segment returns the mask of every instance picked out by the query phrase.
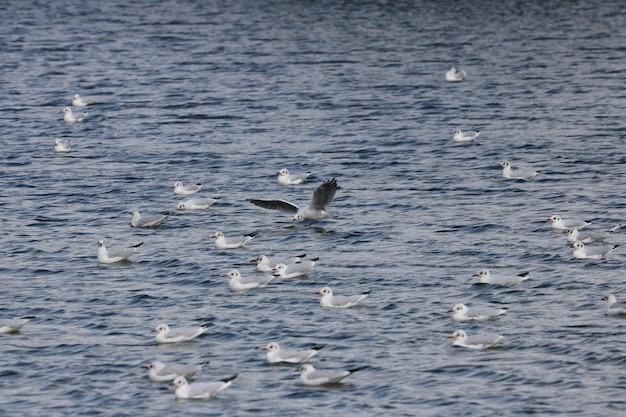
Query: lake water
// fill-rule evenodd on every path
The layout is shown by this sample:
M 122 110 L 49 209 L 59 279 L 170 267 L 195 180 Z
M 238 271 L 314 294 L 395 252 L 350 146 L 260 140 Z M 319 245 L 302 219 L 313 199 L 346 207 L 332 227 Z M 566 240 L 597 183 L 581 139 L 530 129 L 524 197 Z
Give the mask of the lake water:
M 626 300 L 623 245 L 605 261 L 574 260 L 564 235 L 552 232 L 546 218 L 554 214 L 594 221 L 590 229 L 603 230 L 625 221 L 626 7 L 622 1 L 590 2 L 423 1 L 409 2 L 251 1 L 6 1 L 0 4 L 0 139 L 1 143 L 0 248 L 1 317 L 37 316 L 19 334 L 0 336 L 0 414 L 8 416 L 158 416 L 178 414 L 193 416 L 421 416 L 608 415 L 625 408 L 625 320 L 606 316 L 601 297 L 610 292 Z M 142 366 L 155 359 L 176 363 L 211 362 L 195 380 L 215 380 L 239 373 L 232 386 L 210 401 L 177 401 L 167 383 L 150 383 Z M 275 281 L 262 290 L 233 295 L 223 274 L 236 267 L 246 276 L 259 274 L 249 260 L 261 253 L 283 255 L 302 253 L 321 259 L 308 277 Z M 327 344 L 312 362 L 319 369 L 366 367 L 335 387 L 303 388 L 293 365 L 268 366 L 260 348 L 272 340 L 293 348 Z M 335 176 L 339 184 L 330 219 L 311 225 L 291 223 L 289 215 L 252 206 L 249 198 L 282 198 L 305 205 L 318 185 Z M 205 184 L 199 195 L 222 197 L 210 210 L 180 213 L 170 186 L 176 181 Z M 172 326 L 192 326 L 213 321 L 211 330 L 191 343 L 157 346 L 150 330 L 162 321 Z M 473 306 L 507 306 L 508 313 L 492 322 L 456 324 L 447 312 L 458 301 Z M 504 334 L 499 348 L 479 351 L 453 347 L 447 336 L 457 329 Z M 373 290 L 360 307 L 344 310 L 322 310 L 315 292 L 329 284 L 338 295 Z M 99 265 L 95 256 L 99 238 L 112 247 L 145 242 L 129 264 Z M 513 288 L 474 285 L 472 274 L 485 267 L 500 273 L 530 272 L 530 279 Z M 75 94 L 98 99 L 84 123 L 65 124 L 61 112 Z M 146 213 L 173 212 L 162 227 L 153 230 L 129 228 L 131 208 Z M 216 250 L 211 235 L 220 229 L 228 235 L 259 233 L 243 250 Z M 505 181 L 497 164 L 506 158 L 516 166 L 542 170 L 534 182 Z M 286 187 L 276 183 L 276 170 L 313 171 L 306 185 Z M 456 128 L 482 131 L 473 143 L 455 144 L 449 132 Z M 468 72 L 465 82 L 445 83 L 444 74 L 453 64 Z M 71 153 L 55 155 L 52 145 L 57 138 L 72 139 Z M 612 244 L 625 243 L 623 230 L 609 239 Z

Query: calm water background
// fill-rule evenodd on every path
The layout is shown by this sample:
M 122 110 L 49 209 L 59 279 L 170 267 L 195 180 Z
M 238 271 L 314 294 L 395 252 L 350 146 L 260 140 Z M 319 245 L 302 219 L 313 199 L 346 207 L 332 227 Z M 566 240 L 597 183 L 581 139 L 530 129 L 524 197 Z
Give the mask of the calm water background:
M 601 297 L 609 291 L 626 299 L 623 247 L 603 261 L 573 261 L 564 236 L 551 232 L 545 219 L 552 214 L 590 219 L 599 230 L 624 222 L 626 107 L 626 12 L 624 2 L 530 1 L 407 2 L 255 1 L 68 1 L 5 1 L 0 4 L 0 172 L 3 184 L 0 196 L 2 317 L 37 316 L 20 334 L 0 337 L 0 414 L 10 416 L 132 416 L 143 415 L 288 416 L 606 415 L 625 408 L 625 321 L 605 316 Z M 268 366 L 258 348 L 273 340 L 292 347 L 328 344 L 313 363 L 319 368 L 369 366 L 338 387 L 308 388 L 298 385 L 294 366 Z M 155 359 L 171 362 L 211 361 L 196 380 L 213 380 L 240 373 L 230 388 L 211 401 L 177 401 L 166 383 L 150 383 L 142 366 Z M 245 275 L 258 274 L 248 260 L 259 254 L 297 254 L 322 258 L 308 278 L 277 281 L 263 290 L 233 295 L 221 275 L 236 267 Z M 335 176 L 341 185 L 332 208 L 335 217 L 310 227 L 292 224 L 287 215 L 249 205 L 247 198 L 279 197 L 305 204 L 317 184 Z M 149 330 L 160 322 L 188 326 L 212 320 L 213 330 L 191 343 L 157 347 Z M 205 183 L 202 196 L 223 196 L 209 211 L 179 213 L 170 186 L 176 180 Z M 466 326 L 453 323 L 446 311 L 456 303 L 509 306 L 509 313 L 496 321 Z M 458 328 L 506 335 L 499 350 L 477 351 L 453 348 L 446 336 Z M 326 284 L 343 294 L 374 290 L 360 309 L 323 311 L 314 293 Z M 530 280 L 513 289 L 473 286 L 471 275 L 482 267 L 512 274 L 530 270 Z M 96 241 L 103 238 L 110 247 L 145 242 L 130 264 L 98 265 Z M 76 93 L 99 99 L 84 124 L 66 125 L 59 112 Z M 217 251 L 210 236 L 219 229 L 229 234 L 260 233 L 245 250 Z M 154 230 L 132 230 L 127 211 L 134 208 L 147 213 L 174 212 L 162 228 Z M 497 163 L 504 159 L 543 171 L 535 182 L 504 181 Z M 307 185 L 279 187 L 274 173 L 281 168 L 314 171 Z M 476 144 L 455 145 L 448 133 L 455 128 L 483 131 Z M 452 64 L 466 69 L 469 78 L 463 83 L 444 83 L 444 73 Z M 56 138 L 71 138 L 72 153 L 56 156 L 51 149 Z M 625 242 L 623 231 L 610 240 L 616 244 Z

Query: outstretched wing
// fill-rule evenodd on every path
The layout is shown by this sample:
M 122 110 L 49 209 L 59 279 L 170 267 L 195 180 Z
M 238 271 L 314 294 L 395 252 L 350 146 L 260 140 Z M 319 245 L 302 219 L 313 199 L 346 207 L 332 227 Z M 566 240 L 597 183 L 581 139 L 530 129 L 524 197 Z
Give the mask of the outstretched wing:
M 250 199 L 249 201 L 253 204 L 263 208 L 282 211 L 292 213 L 297 213 L 299 209 L 295 204 L 282 200 L 266 200 Z
M 311 208 L 319 210 L 325 210 L 332 202 L 336 192 L 337 186 L 337 182 L 336 178 L 332 178 L 332 179 L 325 182 L 316 189 L 313 196 L 310 206 Z

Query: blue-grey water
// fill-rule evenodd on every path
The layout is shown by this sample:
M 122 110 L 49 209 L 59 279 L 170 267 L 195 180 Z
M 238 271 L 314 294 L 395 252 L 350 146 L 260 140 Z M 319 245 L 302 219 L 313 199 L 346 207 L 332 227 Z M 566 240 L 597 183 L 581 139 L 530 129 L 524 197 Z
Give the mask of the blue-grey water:
M 605 261 L 574 260 L 564 235 L 551 232 L 547 216 L 587 218 L 598 231 L 625 222 L 626 150 L 626 7 L 622 1 L 417 1 L 413 2 L 255 1 L 6 1 L 0 2 L 0 177 L 0 282 L 2 286 L 0 318 L 36 315 L 18 334 L 0 336 L 0 414 L 7 416 L 208 416 L 426 416 L 605 415 L 619 413 L 626 405 L 625 320 L 606 316 L 601 297 L 609 292 L 626 299 L 624 244 Z M 154 360 L 184 363 L 211 361 L 195 380 L 215 380 L 239 373 L 232 386 L 210 401 L 177 401 L 167 383 L 150 383 L 142 366 Z M 262 290 L 233 295 L 222 275 L 235 267 L 245 276 L 259 274 L 248 260 L 260 254 L 304 254 L 321 259 L 307 278 L 277 280 Z M 292 347 L 327 344 L 312 363 L 320 369 L 367 367 L 334 387 L 309 388 L 299 385 L 295 365 L 268 366 L 259 348 L 273 340 Z M 249 198 L 282 198 L 306 205 L 315 187 L 334 176 L 340 183 L 330 219 L 311 225 L 291 223 L 289 215 L 252 206 Z M 192 326 L 213 321 L 210 332 L 187 344 L 157 346 L 150 330 L 162 321 L 173 326 Z M 200 195 L 223 197 L 209 211 L 177 212 L 173 182 L 204 183 Z M 447 312 L 457 302 L 510 308 L 499 320 L 477 324 L 455 324 Z M 471 333 L 494 332 L 505 336 L 499 349 L 477 351 L 453 347 L 447 336 L 460 327 Z M 361 307 L 344 310 L 322 310 L 315 292 L 327 284 L 342 294 L 373 290 Z M 513 289 L 473 285 L 472 274 L 484 267 L 503 273 L 530 272 L 530 279 Z M 99 265 L 95 256 L 99 238 L 112 247 L 145 242 L 129 264 Z M 60 112 L 75 94 L 98 99 L 84 123 L 66 125 Z M 211 235 L 218 229 L 230 234 L 260 233 L 244 250 L 216 250 Z M 129 209 L 148 213 L 173 212 L 161 228 L 142 231 L 129 227 Z M 534 182 L 505 181 L 497 164 L 503 160 L 542 171 Z M 313 171 L 306 185 L 287 187 L 276 184 L 276 170 Z M 474 143 L 454 144 L 449 133 L 453 128 L 482 131 Z M 462 83 L 445 83 L 443 74 L 454 64 L 469 74 Z M 72 139 L 70 154 L 53 153 L 56 138 Z M 624 232 L 617 232 L 610 243 L 624 243 Z

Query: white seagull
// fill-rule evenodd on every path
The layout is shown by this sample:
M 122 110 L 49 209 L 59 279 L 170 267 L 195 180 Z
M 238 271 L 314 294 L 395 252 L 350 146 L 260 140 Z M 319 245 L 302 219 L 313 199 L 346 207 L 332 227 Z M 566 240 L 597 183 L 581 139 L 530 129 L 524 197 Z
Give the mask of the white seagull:
M 54 152 L 57 153 L 65 153 L 70 152 L 71 148 L 71 140 L 69 140 L 65 141 L 60 139 L 56 139 L 54 143 Z
M 95 102 L 93 99 L 89 98 L 84 98 L 79 95 L 80 94 L 75 94 L 72 101 L 72 105 L 76 107 L 85 107 L 94 104 Z
M 459 82 L 465 79 L 466 75 L 466 72 L 457 68 L 453 66 L 446 72 L 445 77 L 446 81 L 451 82 Z
M 141 216 L 140 212 L 135 210 L 128 213 L 132 216 L 131 221 L 131 226 L 138 228 L 152 228 L 159 227 L 167 218 L 171 214 L 168 212 L 164 213 L 161 215 L 157 215 Z
M 296 205 L 290 202 L 283 200 L 265 200 L 251 199 L 250 202 L 260 207 L 268 209 L 277 210 L 294 213 L 293 220 L 318 220 L 330 217 L 331 213 L 327 211 L 328 206 L 332 203 L 337 187 L 337 182 L 336 178 L 332 178 L 319 186 L 314 192 L 313 197 L 309 205 L 304 208 L 300 208 Z
M 103 240 L 98 240 L 98 262 L 106 264 L 115 263 L 128 259 L 143 243 L 143 242 L 131 246 L 127 248 L 117 248 L 107 249 L 105 245 Z
M 210 362 L 204 362 L 197 364 L 189 364 L 185 365 L 179 364 L 165 364 L 157 360 L 148 365 L 144 365 L 143 368 L 149 369 L 149 380 L 153 382 L 161 382 L 174 380 L 177 376 L 183 376 L 187 378 L 191 378 L 206 365 Z
M 579 229 L 592 223 L 587 221 L 576 219 L 561 218 L 559 215 L 553 215 L 546 220 L 552 222 L 552 228 L 556 230 L 560 230 Z
M 477 283 L 483 284 L 487 284 L 505 286 L 509 286 L 511 287 L 517 285 L 528 278 L 529 272 L 522 273 L 517 275 L 492 275 L 488 269 L 483 269 L 472 275 L 479 278 Z
M 296 174 L 290 174 L 288 169 L 284 168 L 277 172 L 277 180 L 280 185 L 295 185 L 304 183 L 309 176 L 312 175 L 310 171 L 304 173 Z
M 191 185 L 183 185 L 183 183 L 179 181 L 173 184 L 172 188 L 175 195 L 189 195 L 196 194 L 202 187 L 202 183 L 199 183 Z
M 611 236 L 615 232 L 621 228 L 621 224 L 619 224 L 610 229 L 606 231 L 596 231 L 580 232 L 576 228 L 567 230 L 567 235 L 568 241 L 573 243 L 579 241 L 586 243 L 600 242 Z
M 240 236 L 230 237 L 226 237 L 223 232 L 219 231 L 212 236 L 215 240 L 215 246 L 220 249 L 238 248 L 243 246 L 257 235 L 257 233 L 253 233 Z
M 283 278 L 293 278 L 301 276 L 307 275 L 310 270 L 316 265 L 320 258 L 314 258 L 312 259 L 290 264 L 279 263 L 272 269 L 275 276 Z
M 528 181 L 534 179 L 539 173 L 538 171 L 526 170 L 512 170 L 510 162 L 505 160 L 505 161 L 500 162 L 499 166 L 503 168 L 503 177 L 508 179 L 512 179 Z
M 266 275 L 258 277 L 249 277 L 243 278 L 238 270 L 232 270 L 222 276 L 229 279 L 229 283 L 230 289 L 234 292 L 240 292 L 255 288 L 263 288 L 272 281 L 276 277 L 272 275 Z
M 25 316 L 25 317 L 10 319 L 0 319 L 0 333 L 15 333 L 19 332 L 22 327 L 31 320 L 37 318 L 34 316 Z
M 206 323 L 198 327 L 186 328 L 170 329 L 167 324 L 160 324 L 152 330 L 153 333 L 157 333 L 155 337 L 157 344 L 166 344 L 190 341 L 194 339 L 207 331 L 211 323 Z
M 459 143 L 468 142 L 473 140 L 480 135 L 480 131 L 469 131 L 463 132 L 458 129 L 454 129 L 451 133 L 453 136 L 453 141 L 457 143 Z
M 485 349 L 494 347 L 503 337 L 502 335 L 492 334 L 488 334 L 476 335 L 468 336 L 464 330 L 456 330 L 452 335 L 446 336 L 451 339 L 454 339 L 453 344 L 455 346 L 464 347 L 472 349 Z
M 213 397 L 223 390 L 230 386 L 232 381 L 237 377 L 237 373 L 234 376 L 228 377 L 216 382 L 198 382 L 190 384 L 188 382 L 184 376 L 180 376 L 174 379 L 174 380 L 170 385 L 176 387 L 175 396 L 178 399 L 208 399 Z
M 66 123 L 70 123 L 81 122 L 87 117 L 88 113 L 73 113 L 71 108 L 70 107 L 66 107 L 60 112 L 64 113 L 64 120 Z
M 601 299 L 607 303 L 607 307 L 606 314 L 609 315 L 619 315 L 626 314 L 626 302 L 617 302 L 616 297 L 612 294 L 608 294 Z
M 596 246 L 592 246 L 586 247 L 584 243 L 580 241 L 574 242 L 570 247 L 574 249 L 573 254 L 574 258 L 579 259 L 607 259 L 608 255 L 616 249 L 620 245 Z
M 284 362 L 291 363 L 304 363 L 309 361 L 313 356 L 317 355 L 324 345 L 313 346 L 312 348 L 299 350 L 289 350 L 281 349 L 278 343 L 274 342 L 271 342 L 261 349 L 267 352 L 266 359 L 269 364 Z
M 491 320 L 502 314 L 506 313 L 507 308 L 492 308 L 488 307 L 474 308 L 469 308 L 464 304 L 460 303 L 455 305 L 452 309 L 447 312 L 453 313 L 452 318 L 456 322 L 479 321 L 484 321 Z
M 301 373 L 300 378 L 301 385 L 312 386 L 316 386 L 339 383 L 344 379 L 355 372 L 363 369 L 366 367 L 352 368 L 354 369 L 334 371 L 336 370 L 316 370 L 311 364 L 304 364 L 302 367 L 297 369 L 296 371 Z
M 269 257 L 265 255 L 260 255 L 249 262 L 256 262 L 258 270 L 264 272 L 273 272 L 273 268 L 280 263 L 287 265 L 299 262 L 306 256 L 306 254 L 302 254 L 291 257 L 286 258 L 276 257 Z
M 370 294 L 372 290 L 361 293 L 357 295 L 347 296 L 333 296 L 333 293 L 330 287 L 324 287 L 315 294 L 322 296 L 320 303 L 321 307 L 326 308 L 348 308 L 356 305 Z
M 220 197 L 209 198 L 195 197 L 196 198 L 191 198 L 181 202 L 177 203 L 177 210 L 204 210 L 209 208 L 218 201 Z

